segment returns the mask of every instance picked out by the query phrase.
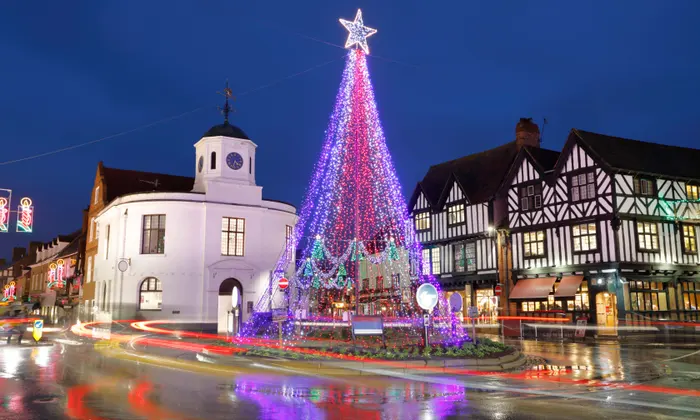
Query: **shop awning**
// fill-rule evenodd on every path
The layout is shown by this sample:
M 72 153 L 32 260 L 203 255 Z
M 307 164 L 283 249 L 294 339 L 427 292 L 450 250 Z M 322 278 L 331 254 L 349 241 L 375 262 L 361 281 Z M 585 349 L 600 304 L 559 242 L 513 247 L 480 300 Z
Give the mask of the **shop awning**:
M 583 279 L 583 276 L 563 276 L 556 291 L 554 295 L 556 297 L 571 297 L 575 296 L 581 283 Z
M 510 294 L 510 299 L 542 299 L 547 298 L 551 291 L 556 278 L 554 277 L 548 277 L 544 278 L 522 279 L 517 282 Z

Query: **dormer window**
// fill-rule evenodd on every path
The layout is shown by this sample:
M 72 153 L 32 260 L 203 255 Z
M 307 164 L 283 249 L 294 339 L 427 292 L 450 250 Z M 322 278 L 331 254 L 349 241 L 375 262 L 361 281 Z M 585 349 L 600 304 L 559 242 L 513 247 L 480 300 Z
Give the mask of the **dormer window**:
M 540 184 L 533 185 L 525 186 L 520 188 L 520 195 L 521 211 L 527 211 L 542 208 L 542 194 L 541 190 L 542 188 Z
M 654 190 L 655 184 L 653 179 L 647 178 L 634 178 L 634 191 L 635 195 L 648 196 L 653 196 L 655 192 Z

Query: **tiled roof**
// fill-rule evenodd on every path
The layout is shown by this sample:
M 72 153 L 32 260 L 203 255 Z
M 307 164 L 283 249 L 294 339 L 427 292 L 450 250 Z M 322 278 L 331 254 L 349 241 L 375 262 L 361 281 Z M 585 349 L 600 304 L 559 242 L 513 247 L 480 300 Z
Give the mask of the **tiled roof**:
M 641 141 L 588 132 L 583 130 L 573 129 L 570 135 L 575 135 L 586 145 L 606 164 L 613 169 L 679 178 L 700 180 L 700 149 L 696 149 Z
M 438 205 L 444 189 L 452 187 L 447 184 L 453 174 L 464 190 L 464 192 L 471 203 L 487 202 L 497 191 L 503 178 L 508 171 L 518 151 L 518 145 L 514 141 L 498 147 L 450 161 L 431 166 L 420 184 L 429 202 L 435 209 Z
M 188 177 L 155 173 L 111 168 L 103 166 L 102 171 L 107 196 L 105 201 L 109 202 L 118 197 L 129 194 L 154 191 L 165 192 L 190 192 L 194 185 L 194 178 Z
M 549 171 L 553 169 L 561 153 L 556 151 L 536 147 L 526 146 L 525 145 L 525 149 L 540 167 L 545 171 Z

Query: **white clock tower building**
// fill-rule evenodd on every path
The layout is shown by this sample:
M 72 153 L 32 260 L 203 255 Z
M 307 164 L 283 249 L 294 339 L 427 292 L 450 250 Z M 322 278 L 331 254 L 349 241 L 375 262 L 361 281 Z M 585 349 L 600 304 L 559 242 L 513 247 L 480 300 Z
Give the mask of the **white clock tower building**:
M 246 134 L 242 129 L 229 123 L 229 114 L 232 110 L 228 101 L 228 90 L 226 96 L 226 101 L 222 110 L 225 116 L 224 123 L 210 128 L 194 146 L 196 151 L 196 172 L 193 192 L 206 194 L 208 200 L 220 199 L 227 202 L 233 193 L 238 197 L 237 201 L 249 203 L 255 201 L 259 201 L 262 197 L 262 187 L 257 186 L 255 180 L 255 154 L 257 146 Z
M 226 101 L 223 109 L 224 123 L 211 127 L 195 145 L 195 178 L 111 168 L 99 164 L 92 196 L 104 206 L 91 210 L 94 215 L 91 240 L 99 240 L 99 248 L 88 263 L 89 281 L 96 281 L 93 304 L 119 319 L 166 319 L 195 322 L 213 331 L 234 333 L 256 311 L 267 311 L 274 303 L 264 299 L 274 279 L 272 275 L 282 255 L 293 261 L 293 231 L 297 218 L 294 205 L 262 198 L 262 186 L 257 185 L 255 178 L 257 145 L 240 129 L 229 122 L 231 92 L 227 87 L 224 91 Z

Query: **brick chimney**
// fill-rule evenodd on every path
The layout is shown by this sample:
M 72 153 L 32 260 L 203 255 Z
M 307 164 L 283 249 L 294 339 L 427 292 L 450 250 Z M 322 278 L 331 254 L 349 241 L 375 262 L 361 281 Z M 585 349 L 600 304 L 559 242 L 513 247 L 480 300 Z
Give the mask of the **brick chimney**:
M 27 252 L 26 248 L 22 247 L 14 247 L 12 253 L 12 262 L 16 262 L 23 258 L 25 256 Z
M 532 118 L 520 118 L 520 120 L 516 126 L 516 144 L 520 147 L 525 146 L 540 147 L 540 131 L 538 125 L 532 121 Z

